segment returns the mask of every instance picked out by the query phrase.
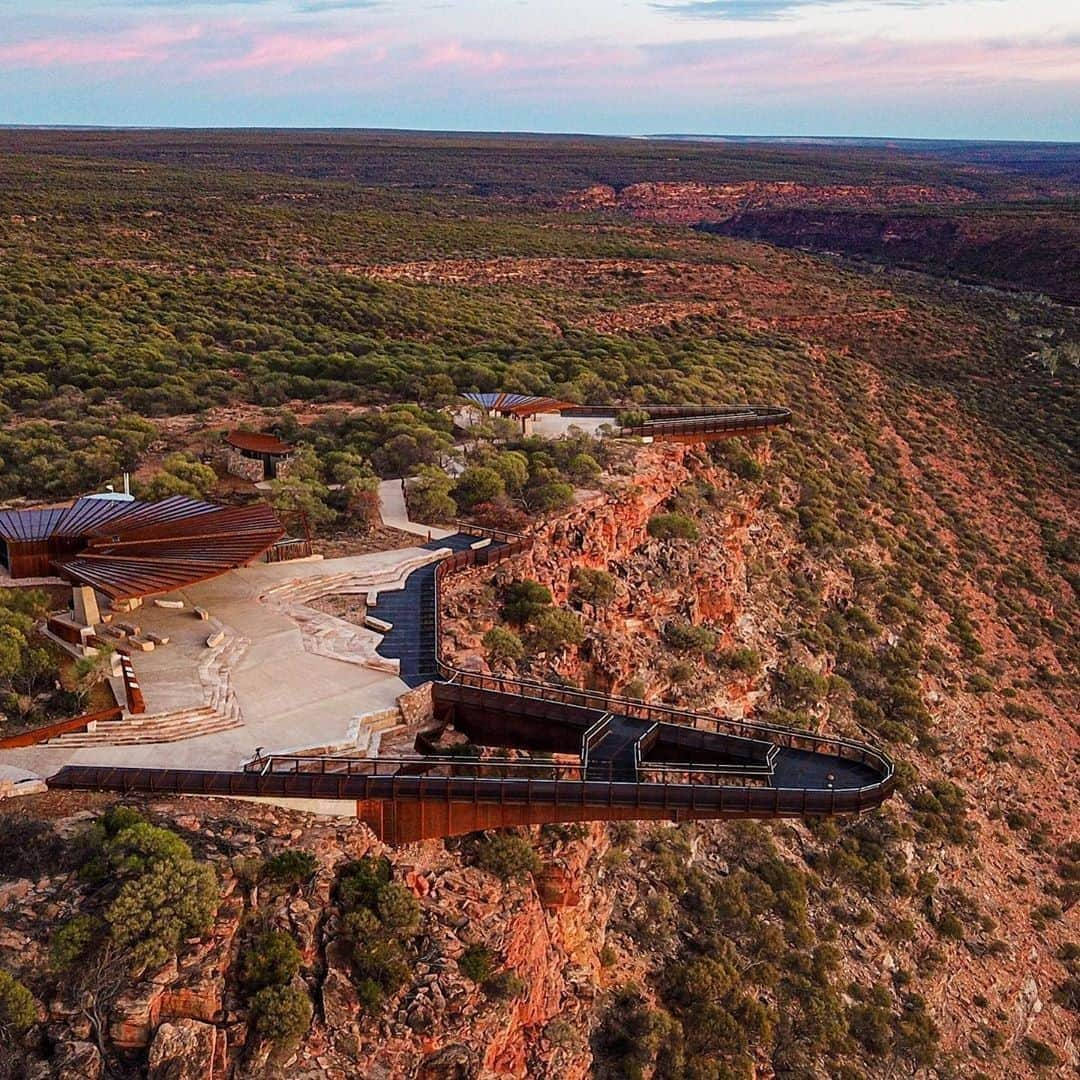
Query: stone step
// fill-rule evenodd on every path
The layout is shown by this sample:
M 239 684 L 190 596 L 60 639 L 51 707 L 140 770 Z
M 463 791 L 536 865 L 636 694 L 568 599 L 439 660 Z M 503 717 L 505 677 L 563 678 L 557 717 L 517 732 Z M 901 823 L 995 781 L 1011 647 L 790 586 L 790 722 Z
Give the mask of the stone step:
M 206 707 L 201 707 L 150 716 L 131 717 L 116 721 L 105 721 L 98 724 L 95 731 L 68 733 L 49 740 L 46 746 L 79 747 L 174 742 L 241 726 L 238 715 L 232 715 Z

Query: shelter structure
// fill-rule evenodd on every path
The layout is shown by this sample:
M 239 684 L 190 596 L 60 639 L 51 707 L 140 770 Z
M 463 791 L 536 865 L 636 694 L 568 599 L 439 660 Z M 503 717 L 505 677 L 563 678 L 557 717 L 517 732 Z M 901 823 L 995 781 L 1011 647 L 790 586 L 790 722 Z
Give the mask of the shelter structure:
M 224 436 L 227 447 L 226 466 L 229 473 L 256 483 L 285 476 L 296 450 L 294 445 L 284 442 L 272 434 L 235 430 Z
M 571 403 L 548 397 L 498 392 L 481 393 L 471 392 L 464 395 L 467 400 L 483 409 L 486 414 L 518 419 L 521 423 L 523 433 L 528 434 L 532 418 L 541 413 L 556 413 L 571 406 Z
M 85 497 L 64 508 L 0 512 L 0 559 L 13 579 L 57 575 L 77 586 L 90 586 L 114 600 L 128 600 L 172 591 L 222 574 L 265 557 L 286 532 L 270 505 L 261 502 L 239 507 L 227 507 L 177 495 L 155 503 Z

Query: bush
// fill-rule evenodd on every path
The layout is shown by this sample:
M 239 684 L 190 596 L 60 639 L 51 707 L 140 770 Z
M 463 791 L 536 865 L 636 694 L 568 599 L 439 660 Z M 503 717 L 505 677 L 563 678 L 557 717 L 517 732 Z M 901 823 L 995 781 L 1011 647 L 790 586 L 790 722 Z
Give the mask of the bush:
M 521 996 L 526 988 L 524 981 L 514 971 L 504 970 L 493 975 L 483 983 L 483 991 L 489 998 L 499 1001 L 508 1001 Z
M 579 618 L 572 612 L 552 608 L 542 612 L 535 618 L 532 636 L 532 643 L 537 650 L 543 652 L 552 652 L 570 645 L 582 644 L 584 637 L 584 632 Z
M 572 576 L 576 596 L 583 601 L 596 606 L 601 606 L 611 602 L 615 598 L 616 592 L 615 578 L 607 571 L 579 567 L 574 569 Z
M 391 881 L 392 867 L 385 857 L 365 857 L 345 866 L 339 875 L 337 891 L 340 903 L 346 911 L 353 911 L 364 908 L 374 910 L 377 904 L 380 891 Z
M 0 968 L 0 1033 L 6 1038 L 21 1035 L 35 1023 L 37 1018 L 37 1010 L 33 997 L 28 989 L 6 970 Z
M 315 856 L 309 852 L 291 849 L 287 849 L 276 854 L 267 859 L 263 867 L 263 877 L 280 884 L 293 885 L 309 881 L 315 874 L 318 865 Z
M 123 875 L 142 874 L 159 864 L 172 861 L 179 862 L 192 861 L 191 847 L 180 837 L 170 830 L 139 821 L 116 834 L 108 843 L 106 849 L 108 861 L 113 870 Z
M 415 934 L 420 924 L 420 907 L 415 895 L 403 886 L 395 883 L 389 883 L 381 888 L 377 897 L 376 910 L 384 928 L 398 935 L 410 936 Z
M 480 868 L 493 874 L 504 881 L 525 879 L 531 874 L 538 872 L 541 866 L 540 859 L 528 841 L 524 838 L 511 833 L 495 833 L 481 842 L 477 849 L 476 863 Z
M 453 497 L 458 505 L 468 509 L 479 503 L 490 502 L 505 495 L 506 487 L 503 477 L 495 469 L 482 466 L 474 466 L 464 470 L 453 489 Z
M 571 484 L 561 481 L 550 481 L 530 488 L 526 497 L 526 501 L 529 508 L 536 512 L 544 513 L 566 508 L 572 505 L 574 501 L 574 490 Z
M 716 644 L 716 634 L 707 628 L 673 621 L 666 624 L 663 630 L 663 635 L 665 642 L 674 648 L 683 651 L 693 651 L 703 653 L 712 651 Z
M 494 963 L 494 957 L 491 951 L 482 945 L 473 945 L 466 949 L 458 961 L 460 972 L 473 982 L 479 984 L 485 982 L 492 974 Z
M 1024 1051 L 1030 1062 L 1038 1068 L 1049 1068 L 1056 1067 L 1060 1062 L 1059 1056 L 1047 1043 L 1027 1035 L 1022 1041 Z
M 531 579 L 524 579 L 512 583 L 507 590 L 502 615 L 506 620 L 522 627 L 534 621 L 539 614 L 549 608 L 552 603 L 552 595 L 546 587 Z
M 61 925 L 53 934 L 49 948 L 49 964 L 54 971 L 63 972 L 72 968 L 104 934 L 104 929 L 93 917 L 84 914 L 76 916 Z
M 138 967 L 158 966 L 174 955 L 183 939 L 205 932 L 211 925 L 219 903 L 217 883 L 213 868 L 190 860 L 170 859 L 156 864 L 139 876 L 126 882 L 106 911 L 106 918 L 114 941 L 123 949 L 128 949 L 134 965 Z
M 761 667 L 761 656 L 757 649 L 746 647 L 722 650 L 716 654 L 716 661 L 722 667 L 748 675 L 757 673 Z
M 300 951 L 291 935 L 285 931 L 271 930 L 259 935 L 243 952 L 241 958 L 241 980 L 248 993 L 253 994 L 271 986 L 284 986 L 290 983 L 300 969 L 302 958 Z
M 648 534 L 654 538 L 662 540 L 680 539 L 695 540 L 699 538 L 699 532 L 697 524 L 686 515 L 678 513 L 670 513 L 653 516 L 649 521 L 647 527 Z
M 458 507 L 450 493 L 454 487 L 454 482 L 443 470 L 430 466 L 420 468 L 418 475 L 408 484 L 408 508 L 411 519 L 422 522 L 439 522 L 452 521 L 458 513 Z
M 310 1027 L 313 1014 L 312 1004 L 306 992 L 295 986 L 267 986 L 254 995 L 249 1004 L 252 1020 L 259 1035 L 281 1045 L 287 1045 L 300 1038 Z
M 370 941 L 354 941 L 353 952 L 353 969 L 362 1001 L 369 1008 L 376 1008 L 407 984 L 410 974 L 410 967 L 401 948 L 393 941 L 377 939 Z
M 513 662 L 523 658 L 525 651 L 521 638 L 514 632 L 504 627 L 494 627 L 485 633 L 482 639 L 482 643 L 490 662 Z

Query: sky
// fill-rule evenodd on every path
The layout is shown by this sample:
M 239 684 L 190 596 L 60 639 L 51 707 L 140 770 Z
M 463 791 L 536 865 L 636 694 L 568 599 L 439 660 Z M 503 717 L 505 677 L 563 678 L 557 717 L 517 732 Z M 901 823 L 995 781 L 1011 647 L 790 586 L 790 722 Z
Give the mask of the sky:
M 215 0 L 0 0 L 0 123 L 171 126 L 385 127 L 454 130 L 582 132 L 604 134 L 696 133 L 1053 140 L 1080 140 L 1080 0 Z

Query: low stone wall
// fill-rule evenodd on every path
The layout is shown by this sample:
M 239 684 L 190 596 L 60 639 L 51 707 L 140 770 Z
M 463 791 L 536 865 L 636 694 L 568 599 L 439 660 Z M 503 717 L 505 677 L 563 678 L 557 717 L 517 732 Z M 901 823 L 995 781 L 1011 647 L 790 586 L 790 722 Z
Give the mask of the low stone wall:
M 410 727 L 416 727 L 431 720 L 434 715 L 433 684 L 429 682 L 398 697 L 397 701 L 404 723 Z
M 225 461 L 227 471 L 232 475 L 256 483 L 264 480 L 264 466 L 261 459 L 244 457 L 238 450 L 231 449 L 226 452 Z

